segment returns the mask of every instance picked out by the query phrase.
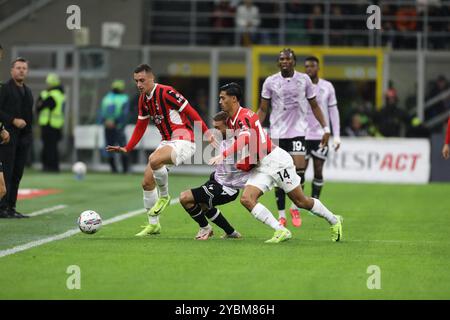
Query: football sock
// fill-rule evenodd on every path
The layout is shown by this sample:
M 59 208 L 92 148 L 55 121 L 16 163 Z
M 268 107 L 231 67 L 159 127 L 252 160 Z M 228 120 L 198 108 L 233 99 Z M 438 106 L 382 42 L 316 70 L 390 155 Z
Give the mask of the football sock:
M 205 216 L 202 212 L 200 205 L 196 204 L 193 207 L 189 209 L 184 209 L 188 212 L 192 219 L 196 221 L 202 229 L 208 225 L 208 222 Z
M 158 186 L 161 198 L 162 197 L 167 197 L 168 195 L 168 172 L 165 165 L 159 169 L 153 171 L 153 175 Z
M 282 218 L 286 218 L 286 214 L 285 210 L 278 210 L 279 219 Z
M 271 227 L 276 230 L 281 230 L 285 229 L 274 217 L 270 211 L 263 205 L 261 203 L 257 203 L 255 207 L 252 209 L 251 214 L 258 220 Z
M 325 219 L 331 224 L 333 225 L 337 223 L 338 221 L 337 217 L 323 205 L 320 201 L 321 200 L 315 199 L 313 197 L 314 204 L 310 211 L 314 214 Z
M 215 208 L 212 208 L 205 212 L 204 214 L 208 219 L 226 232 L 226 234 L 230 234 L 234 232 L 235 230 L 229 223 L 219 210 Z
M 294 210 L 300 210 L 299 206 L 298 208 L 292 201 L 291 207 L 290 208 Z
M 324 183 L 323 179 L 318 179 L 314 178 L 312 184 L 312 197 L 318 199 L 319 199 L 322 188 Z
M 285 209 L 285 193 L 283 189 L 279 188 L 275 188 L 275 193 L 277 205 L 279 211 Z
M 301 184 L 302 190 L 304 190 L 305 178 L 305 169 L 300 169 L 296 170 L 296 172 L 299 176 L 301 179 Z
M 151 209 L 157 201 L 158 197 L 158 193 L 156 188 L 152 189 L 154 190 L 149 191 L 143 190 L 143 196 L 144 208 L 147 210 Z

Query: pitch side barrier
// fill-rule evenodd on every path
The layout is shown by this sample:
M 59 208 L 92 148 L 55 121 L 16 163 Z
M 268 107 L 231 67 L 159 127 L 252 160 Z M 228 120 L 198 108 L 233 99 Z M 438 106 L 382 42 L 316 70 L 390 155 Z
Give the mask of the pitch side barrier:
M 348 138 L 344 137 L 340 148 L 336 153 L 331 147 L 324 169 L 324 175 L 327 180 L 341 181 L 395 183 L 424 184 L 429 182 L 431 165 L 430 156 L 430 143 L 428 139 L 384 138 Z M 312 179 L 312 168 L 308 168 L 306 178 Z
M 392 183 L 423 184 L 430 182 L 431 162 L 431 147 L 428 139 L 384 138 L 355 138 L 343 137 L 340 149 L 336 153 L 331 147 L 324 168 L 324 175 L 328 181 L 367 182 Z M 94 151 L 105 147 L 103 125 L 84 125 L 75 127 L 75 150 L 89 150 Z M 184 170 L 182 166 L 177 167 L 177 172 L 189 173 L 194 165 L 206 172 L 213 170 L 206 164 L 212 154 L 211 148 L 201 135 L 196 134 L 197 149 L 195 154 L 188 162 Z M 156 149 L 160 141 L 160 135 L 156 127 L 149 126 L 140 142 L 135 149 L 139 151 Z M 135 125 L 128 125 L 125 130 L 127 140 L 131 137 Z M 312 166 L 309 166 L 305 177 L 310 180 L 313 176 Z

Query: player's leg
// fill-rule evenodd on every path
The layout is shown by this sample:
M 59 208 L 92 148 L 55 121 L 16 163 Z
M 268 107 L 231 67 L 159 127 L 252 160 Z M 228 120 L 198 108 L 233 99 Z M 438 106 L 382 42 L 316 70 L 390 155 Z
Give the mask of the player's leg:
M 159 223 L 159 216 L 155 216 L 149 215 L 150 210 L 156 203 L 158 199 L 158 192 L 156 187 L 156 183 L 153 175 L 153 171 L 151 166 L 149 161 L 144 172 L 144 175 L 142 183 L 144 208 L 147 210 L 149 224 L 145 226 L 143 230 L 135 235 L 138 236 L 144 236 L 152 234 L 156 234 L 160 233 L 161 227 Z
M 180 203 L 193 220 L 197 222 L 200 228 L 200 229 L 195 238 L 195 239 L 200 240 L 205 240 L 212 236 L 212 228 L 209 224 L 203 212 L 203 209 L 201 203 L 196 201 L 194 197 L 194 192 L 197 198 L 200 197 L 204 197 L 204 191 L 201 185 L 201 187 L 188 190 L 182 192 L 179 197 Z
M 322 187 L 323 187 L 323 166 L 328 154 L 328 146 L 320 148 L 320 140 L 316 140 L 311 142 L 314 144 L 313 150 L 310 152 L 313 158 L 314 170 L 314 178 L 312 184 L 312 197 L 319 199 Z
M 169 145 L 166 145 L 154 151 L 149 157 L 149 161 L 151 169 L 152 169 L 155 182 L 159 189 L 160 197 L 169 197 L 168 186 L 168 172 L 166 166 L 175 163 L 173 159 L 175 151 L 173 147 Z
M 312 182 L 312 191 L 311 196 L 314 198 L 319 199 L 322 188 L 324 183 L 323 178 L 323 167 L 325 160 L 318 158 L 314 157 L 313 159 L 314 171 L 314 178 Z
M 219 210 L 214 206 L 225 204 L 236 199 L 239 193 L 238 190 L 231 189 L 223 186 L 214 181 L 209 181 L 197 189 L 196 188 L 182 192 L 180 196 L 180 202 L 185 209 L 190 215 L 200 226 L 200 230 L 197 235 L 196 239 L 206 240 L 212 233 L 212 229 L 205 218 L 207 218 L 212 222 L 225 231 L 226 237 L 233 238 L 237 238 L 241 236 L 230 224 Z
M 304 153 L 305 148 L 303 146 L 303 152 L 302 154 L 292 155 L 293 160 L 295 167 L 297 175 L 301 178 L 300 183 L 302 190 L 304 190 L 305 174 L 307 166 L 306 156 Z M 294 204 L 296 203 L 292 203 L 290 210 L 290 212 L 292 220 L 292 224 L 296 227 L 300 227 L 302 223 L 301 214 L 299 208 Z
M 266 242 L 271 243 L 276 243 L 290 239 L 292 236 L 289 230 L 279 223 L 268 209 L 262 204 L 258 202 L 259 197 L 263 194 L 263 191 L 269 191 L 272 183 L 270 176 L 260 173 L 253 172 L 250 177 L 245 187 L 240 200 L 242 205 L 258 220 L 269 226 L 276 231 L 275 232 L 274 236 Z
M 331 226 L 332 241 L 339 241 L 342 237 L 342 217 L 335 215 L 328 209 L 322 204 L 320 200 L 308 197 L 304 193 L 300 186 L 298 186 L 287 193 L 289 197 L 298 207 L 303 208 L 310 211 L 315 215 L 325 219 Z
M 206 205 L 204 204 L 206 208 L 204 211 L 205 216 L 212 222 L 221 228 L 225 233 L 221 238 L 240 238 L 241 236 L 239 232 L 232 226 L 217 207 L 217 206 L 226 204 L 233 201 L 237 198 L 239 194 L 239 190 L 222 185 L 217 182 L 214 179 L 209 186 L 208 189 L 213 196 L 211 202 Z
M 278 219 L 280 223 L 284 226 L 286 226 L 286 216 L 285 207 L 286 197 L 285 193 L 281 188 L 275 187 L 275 193 L 276 201 L 278 212 Z M 279 147 L 288 152 L 292 150 L 291 142 L 290 139 L 279 139 L 278 144 Z

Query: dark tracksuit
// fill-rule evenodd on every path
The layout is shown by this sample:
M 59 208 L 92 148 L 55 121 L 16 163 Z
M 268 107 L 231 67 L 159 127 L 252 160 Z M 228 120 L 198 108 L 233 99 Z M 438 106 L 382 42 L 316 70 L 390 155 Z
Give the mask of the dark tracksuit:
M 0 90 L 0 122 L 2 122 L 10 135 L 10 141 L 8 144 L 0 145 L 0 160 L 3 164 L 3 170 L 7 193 L 0 203 L 0 210 L 11 209 L 15 210 L 19 186 L 32 142 L 32 126 L 31 128 L 33 113 L 33 98 L 31 90 L 25 85 L 22 87 L 17 86 L 13 79 L 11 79 L 3 85 Z M 19 129 L 12 124 L 13 118 L 19 118 L 25 120 L 26 124 L 25 128 Z

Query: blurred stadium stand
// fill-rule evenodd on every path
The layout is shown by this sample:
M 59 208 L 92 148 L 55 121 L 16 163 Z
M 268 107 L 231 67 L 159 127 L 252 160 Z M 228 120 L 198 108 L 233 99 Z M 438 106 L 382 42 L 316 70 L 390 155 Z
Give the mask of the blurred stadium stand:
M 17 56 L 23 56 L 30 61 L 29 83 L 35 96 L 44 88 L 44 78 L 50 72 L 57 72 L 61 77 L 67 92 L 65 143 L 60 145 L 63 157 L 68 162 L 85 157 L 89 162 L 93 153 L 85 155 L 85 150 L 74 151 L 74 137 L 78 126 L 95 124 L 101 97 L 108 90 L 111 79 L 122 78 L 127 80 L 127 91 L 134 103 L 129 123 L 135 123 L 137 92 L 132 81 L 132 70 L 139 63 L 146 62 L 152 65 L 160 82 L 171 84 L 188 98 L 207 122 L 217 109 L 217 89 L 219 85 L 232 80 L 245 86 L 245 105 L 256 108 L 261 84 L 266 76 L 278 70 L 275 63 L 277 50 L 286 46 L 293 47 L 298 53 L 298 70 L 302 70 L 302 58 L 311 53 L 322 57 L 322 76 L 335 84 L 341 115 L 343 130 L 350 122 L 353 114 L 360 113 L 369 135 L 377 135 L 377 129 L 370 120 L 383 108 L 385 93 L 395 91 L 398 107 L 410 116 L 410 120 L 400 132 L 401 137 L 407 135 L 412 126 L 422 125 L 432 134 L 441 134 L 446 120 L 450 113 L 450 1 L 438 0 L 373 1 L 283 0 L 277 1 L 259 0 L 252 3 L 258 7 L 261 22 L 252 41 L 241 45 L 240 32 L 235 23 L 236 8 L 242 1 L 198 0 L 82 0 L 78 1 L 58 0 L 0 0 L 0 42 L 5 49 L 5 59 L 0 65 L 1 80 L 6 80 L 9 70 L 8 61 Z M 121 23 L 126 27 L 119 48 L 102 45 L 103 27 L 106 22 Z M 81 10 L 81 24 L 84 29 L 84 35 L 66 28 L 67 6 L 77 4 Z M 382 16 L 382 30 L 367 30 L 367 7 L 372 4 L 380 5 Z M 33 157 L 37 161 L 41 142 L 36 139 Z M 146 159 L 141 155 L 135 155 L 135 163 L 142 164 Z M 103 163 L 101 157 L 94 157 L 96 163 Z M 83 40 L 85 44 L 75 43 L 75 39 Z

